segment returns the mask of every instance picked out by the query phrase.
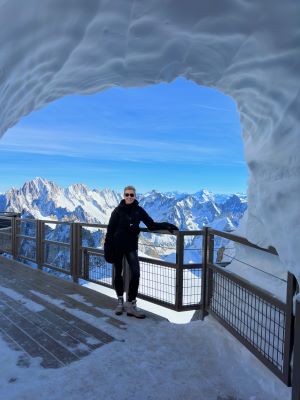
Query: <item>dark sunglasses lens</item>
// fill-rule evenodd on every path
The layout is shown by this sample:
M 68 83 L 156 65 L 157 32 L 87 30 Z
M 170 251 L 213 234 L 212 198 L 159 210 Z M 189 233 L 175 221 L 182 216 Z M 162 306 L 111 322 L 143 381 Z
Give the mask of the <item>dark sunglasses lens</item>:
M 128 197 L 128 196 L 132 197 L 136 196 L 132 193 L 125 193 L 125 196 Z

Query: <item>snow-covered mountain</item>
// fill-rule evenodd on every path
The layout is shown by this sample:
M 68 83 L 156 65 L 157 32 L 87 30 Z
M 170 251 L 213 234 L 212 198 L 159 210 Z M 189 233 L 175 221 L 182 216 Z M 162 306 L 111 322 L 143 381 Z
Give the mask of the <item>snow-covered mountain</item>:
M 35 218 L 46 219 L 71 220 L 92 223 L 107 224 L 112 211 L 118 204 L 122 198 L 121 194 L 109 189 L 98 190 L 89 188 L 83 184 L 76 184 L 63 188 L 52 182 L 42 178 L 36 178 L 25 183 L 22 188 L 18 189 L 13 188 L 0 196 L 0 211 L 11 211 L 29 214 Z M 223 230 L 231 230 L 238 226 L 239 221 L 247 207 L 247 200 L 245 195 L 237 194 L 230 195 L 214 194 L 206 190 L 202 190 L 193 194 L 172 192 L 162 193 L 154 190 L 147 193 L 138 195 L 140 205 L 157 221 L 167 220 L 177 225 L 180 229 L 189 230 L 195 230 L 202 229 L 203 225 L 208 225 Z
M 93 223 L 107 224 L 112 211 L 119 203 L 122 198 L 122 194 L 106 188 L 102 190 L 91 189 L 82 184 L 76 184 L 63 188 L 52 182 L 42 178 L 36 178 L 25 183 L 22 188 L 18 189 L 13 188 L 4 194 L 0 194 L 0 212 L 7 211 L 19 212 L 28 217 L 43 219 L 74 221 Z M 162 193 L 154 190 L 137 196 L 140 204 L 151 216 L 156 221 L 168 221 L 173 223 L 181 230 L 201 230 L 205 225 L 220 230 L 230 231 L 236 228 L 247 207 L 247 197 L 242 194 L 214 194 L 206 190 L 201 190 L 193 194 L 173 192 Z M 162 257 L 171 261 L 175 260 L 176 241 L 174 236 L 166 235 L 145 234 L 140 236 L 140 253 L 155 257 Z M 191 236 L 185 238 L 185 246 L 188 251 L 185 255 L 185 262 L 200 260 L 201 237 Z M 84 229 L 83 236 L 83 242 L 90 247 L 100 247 L 103 243 L 104 233 L 96 229 Z M 47 239 L 65 242 L 69 241 L 69 227 L 55 226 L 46 230 Z M 32 223 L 24 224 L 22 233 L 34 236 Z
M 22 188 L 18 189 L 13 188 L 4 194 L 0 195 L 0 211 L 13 211 L 17 212 L 31 214 L 34 218 L 45 219 L 71 220 L 92 223 L 107 223 L 112 210 L 119 202 L 121 198 L 120 194 L 108 189 L 100 191 L 96 190 L 90 190 L 86 185 L 80 184 L 76 184 L 63 188 L 52 182 L 42 178 L 36 178 L 25 183 Z

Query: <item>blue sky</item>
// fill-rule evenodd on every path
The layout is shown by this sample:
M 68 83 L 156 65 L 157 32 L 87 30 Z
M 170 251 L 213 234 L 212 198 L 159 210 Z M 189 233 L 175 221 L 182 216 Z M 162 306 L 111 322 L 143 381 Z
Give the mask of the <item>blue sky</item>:
M 172 83 L 155 85 L 142 88 L 113 88 L 95 95 L 83 96 L 68 96 L 26 116 L 0 139 L 1 160 L 0 179 L 0 192 L 4 192 L 13 186 L 19 187 L 27 180 L 40 176 L 64 186 L 75 183 L 84 183 L 93 188 L 101 189 L 105 187 L 120 190 L 127 184 L 134 184 L 140 193 L 151 190 L 188 192 L 192 193 L 205 188 L 217 193 L 245 192 L 247 184 L 247 170 L 244 157 L 239 115 L 234 101 L 218 91 L 199 86 L 183 79 L 178 79 Z

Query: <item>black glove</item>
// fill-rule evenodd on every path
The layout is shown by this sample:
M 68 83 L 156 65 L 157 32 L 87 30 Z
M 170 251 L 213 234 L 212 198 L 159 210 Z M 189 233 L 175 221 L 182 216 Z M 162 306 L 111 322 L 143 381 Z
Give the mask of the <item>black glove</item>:
M 161 222 L 159 223 L 155 223 L 152 230 L 167 230 L 171 233 L 173 233 L 173 231 L 178 231 L 178 228 L 173 224 L 166 222 Z
M 179 230 L 178 227 L 171 223 L 167 223 L 167 227 L 166 229 L 171 233 L 173 233 L 173 231 L 177 231 Z

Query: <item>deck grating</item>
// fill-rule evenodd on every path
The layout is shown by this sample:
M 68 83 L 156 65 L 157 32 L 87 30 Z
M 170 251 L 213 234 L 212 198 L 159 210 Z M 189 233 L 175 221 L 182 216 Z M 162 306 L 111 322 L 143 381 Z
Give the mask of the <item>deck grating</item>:
M 111 332 L 115 329 L 126 329 L 126 323 L 111 316 L 111 310 L 115 305 L 114 300 L 94 291 L 34 269 L 12 260 L 0 256 L 0 335 L 12 349 L 20 352 L 17 365 L 28 368 L 33 358 L 39 357 L 41 366 L 45 368 L 59 368 L 65 366 L 86 356 L 96 349 L 115 340 Z M 101 323 L 101 330 L 87 321 L 88 317 L 97 318 Z M 80 312 L 75 315 L 76 311 Z

